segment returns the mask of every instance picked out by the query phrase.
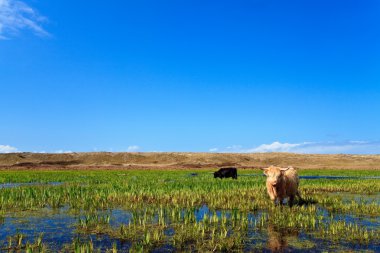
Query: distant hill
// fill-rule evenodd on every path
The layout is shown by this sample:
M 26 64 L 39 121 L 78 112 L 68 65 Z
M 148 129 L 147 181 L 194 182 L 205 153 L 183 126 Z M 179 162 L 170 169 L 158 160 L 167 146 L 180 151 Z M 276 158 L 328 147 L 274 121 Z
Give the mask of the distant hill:
M 292 165 L 292 166 L 304 169 L 322 168 L 335 169 L 373 169 L 380 170 L 380 155 L 330 155 L 308 154 L 280 153 L 253 153 L 247 154 L 225 153 L 175 153 L 165 152 L 161 153 L 153 152 L 149 153 L 142 152 L 134 153 L 126 152 L 122 153 L 100 152 L 91 152 L 87 153 L 76 153 L 60 154 L 38 153 L 22 153 L 0 154 L 0 169 L 126 169 L 130 168 L 137 169 L 156 169 L 154 168 L 181 169 L 213 168 L 225 166 L 235 166 L 239 168 L 259 168 L 271 165 L 286 166 Z

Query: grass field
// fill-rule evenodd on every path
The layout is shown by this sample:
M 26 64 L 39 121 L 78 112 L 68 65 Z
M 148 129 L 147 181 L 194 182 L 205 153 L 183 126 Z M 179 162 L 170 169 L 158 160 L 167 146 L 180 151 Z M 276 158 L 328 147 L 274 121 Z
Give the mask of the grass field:
M 226 179 L 214 179 L 210 170 L 131 170 L 43 171 L 0 171 L 0 241 L 2 251 L 51 252 L 100 252 L 185 251 L 207 252 L 216 251 L 234 252 L 267 251 L 298 251 L 311 250 L 316 252 L 333 251 L 355 251 L 359 250 L 380 251 L 380 178 L 380 171 L 372 170 L 325 170 L 300 170 L 300 176 L 313 176 L 317 175 L 363 177 L 367 178 L 328 179 L 301 179 L 300 190 L 304 200 L 291 208 L 287 206 L 274 206 L 270 201 L 265 190 L 265 178 L 259 170 L 240 170 L 238 180 Z

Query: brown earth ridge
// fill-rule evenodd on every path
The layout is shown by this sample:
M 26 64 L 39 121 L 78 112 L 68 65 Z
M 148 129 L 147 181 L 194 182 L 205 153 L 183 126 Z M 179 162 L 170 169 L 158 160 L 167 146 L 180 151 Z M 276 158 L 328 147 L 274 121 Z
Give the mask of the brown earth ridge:
M 367 169 L 380 170 L 380 155 L 356 155 L 336 154 L 332 155 L 320 154 L 271 153 L 203 153 L 157 152 L 84 152 L 82 153 L 52 154 L 53 153 L 20 153 L 0 154 L 0 169 L 4 170 L 11 169 L 40 169 L 44 170 L 77 169 L 77 170 L 86 169 L 211 169 L 226 166 L 234 166 L 241 169 L 248 168 L 261 168 L 273 165 L 284 167 L 289 165 L 303 169 Z

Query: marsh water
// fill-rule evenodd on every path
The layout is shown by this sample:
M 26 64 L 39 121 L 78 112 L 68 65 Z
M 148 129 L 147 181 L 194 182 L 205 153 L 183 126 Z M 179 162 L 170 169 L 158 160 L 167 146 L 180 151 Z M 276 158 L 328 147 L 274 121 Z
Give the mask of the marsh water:
M 4 183 L 0 184 L 0 189 L 5 188 L 12 188 L 24 186 L 58 186 L 63 184 L 63 182 L 48 182 L 44 183 L 38 182 L 28 182 L 26 183 Z
M 15 213 L 6 213 L 0 224 L 0 241 L 2 251 L 6 252 L 9 237 L 15 236 L 20 233 L 24 235 L 24 241 L 33 242 L 39 235 L 43 234 L 43 240 L 50 252 L 65 251 L 69 251 L 70 246 L 74 240 L 84 241 L 92 241 L 94 248 L 103 252 L 115 246 L 120 252 L 126 252 L 130 250 L 132 244 L 127 240 L 122 240 L 113 237 L 105 233 L 84 233 L 77 229 L 78 220 L 85 214 L 72 212 L 68 207 L 60 208 L 45 208 L 33 211 L 27 211 Z M 260 219 L 264 212 L 250 212 L 247 217 L 250 222 L 245 235 L 245 252 L 257 251 L 268 252 L 302 252 L 306 250 L 310 252 L 318 252 L 342 250 L 368 250 L 380 252 L 380 244 L 376 243 L 364 245 L 349 243 L 340 243 L 339 241 L 334 244 L 327 240 L 320 239 L 298 231 L 279 230 L 271 226 L 258 230 L 253 224 Z M 98 215 L 106 215 L 110 217 L 109 225 L 110 229 L 118 230 L 121 224 L 129 224 L 133 217 L 133 213 L 127 209 L 112 209 L 99 211 Z M 343 220 L 348 223 L 352 223 L 369 228 L 376 228 L 380 227 L 380 217 L 368 218 L 359 217 L 354 215 L 343 214 L 333 217 L 337 220 Z M 205 216 L 209 217 L 216 214 L 220 218 L 223 214 L 228 217 L 232 215 L 231 211 L 215 210 L 210 210 L 206 204 L 197 208 L 191 209 L 195 216 L 197 221 L 203 220 Z M 378 200 L 379 195 L 362 195 L 346 193 L 333 193 L 348 201 L 363 201 L 364 198 L 369 201 Z M 169 243 L 153 248 L 153 252 L 174 252 L 175 248 Z M 164 232 L 168 240 L 177 232 L 172 228 L 169 222 L 167 227 Z M 328 211 L 320 208 L 319 213 L 326 217 L 330 215 Z M 157 214 L 155 214 L 152 223 L 157 222 Z M 182 214 L 190 210 L 183 209 Z
M 380 197 L 377 174 L 373 173 L 368 176 L 357 176 L 353 174 L 347 176 L 335 175 L 329 176 L 301 175 L 302 189 L 305 194 L 305 201 L 297 203 L 292 209 L 286 206 L 274 206 L 265 194 L 263 173 L 247 174 L 255 171 L 249 171 L 236 180 L 211 178 L 209 172 L 156 172 L 157 174 L 141 172 L 126 173 L 114 172 L 90 172 L 86 174 L 74 174 L 39 174 L 40 182 L 28 182 L 30 174 L 25 174 L 20 182 L 11 182 L 15 174 L 10 174 L 0 185 L 0 251 L 25 250 L 25 245 L 32 244 L 41 238 L 47 252 L 73 252 L 76 245 L 85 245 L 90 242 L 95 251 L 106 252 L 113 248 L 119 252 L 137 251 L 162 252 L 189 251 L 195 252 L 210 251 L 219 247 L 217 251 L 226 251 L 221 244 L 230 243 L 224 248 L 247 252 L 291 252 L 358 251 L 365 250 L 380 252 L 379 236 L 380 220 L 379 214 Z M 346 236 L 351 233 L 359 233 L 359 236 Z M 21 246 L 14 246 L 19 239 Z M 372 188 L 370 183 L 377 186 Z

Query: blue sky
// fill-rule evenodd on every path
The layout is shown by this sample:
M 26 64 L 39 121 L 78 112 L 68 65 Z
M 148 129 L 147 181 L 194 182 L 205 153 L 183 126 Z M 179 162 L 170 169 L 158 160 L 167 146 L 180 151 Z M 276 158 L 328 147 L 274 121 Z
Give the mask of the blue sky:
M 24 1 L 0 0 L 0 99 L 2 106 L 0 121 L 0 152 L 30 151 L 35 152 L 96 151 L 182 151 L 205 152 L 260 152 L 283 151 L 307 153 L 380 153 L 380 1 L 360 1 L 265 1 L 87 1 L 57 0 L 53 1 L 35 0 Z

